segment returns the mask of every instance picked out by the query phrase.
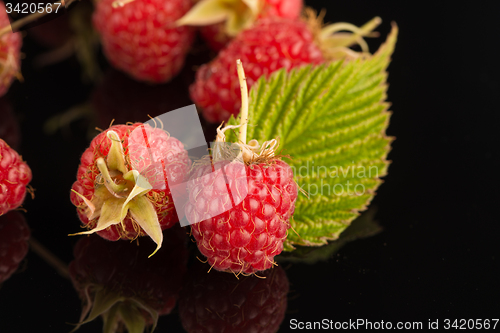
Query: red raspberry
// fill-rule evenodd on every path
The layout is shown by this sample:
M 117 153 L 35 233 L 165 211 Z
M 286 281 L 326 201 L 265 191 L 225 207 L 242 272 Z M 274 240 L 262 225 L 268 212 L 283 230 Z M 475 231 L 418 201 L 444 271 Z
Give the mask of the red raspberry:
M 165 242 L 164 248 L 151 258 L 147 258 L 147 254 L 152 251 L 151 243 L 142 244 L 138 246 L 134 243 L 124 242 L 112 243 L 95 236 L 86 237 L 79 240 L 74 249 L 75 259 L 69 264 L 69 272 L 74 286 L 83 302 L 84 307 L 81 322 L 89 312 L 91 306 L 101 309 L 102 313 L 96 313 L 96 316 L 101 315 L 108 321 L 114 320 L 117 328 L 124 328 L 127 323 L 144 321 L 146 326 L 157 325 L 152 313 L 156 312 L 159 316 L 169 314 L 175 306 L 180 292 L 187 267 L 188 254 L 186 246 L 187 238 L 184 229 L 177 227 L 164 232 Z M 113 300 L 104 307 L 99 302 L 100 296 L 108 296 L 107 301 Z M 127 331 L 144 332 L 136 329 Z M 117 329 L 111 332 L 120 332 L 123 330 Z
M 207 275 L 205 267 L 199 264 L 194 270 L 190 270 L 190 279 L 183 288 L 179 301 L 179 314 L 184 329 L 188 332 L 251 332 L 272 333 L 277 332 L 284 318 L 287 305 L 287 296 L 289 289 L 289 281 L 283 269 L 277 267 L 262 273 L 264 279 L 253 276 L 242 277 L 238 280 L 233 276 L 218 272 L 211 272 Z
M 30 230 L 22 214 L 18 212 L 10 212 L 0 217 L 0 284 L 9 278 L 17 269 L 20 263 L 24 258 L 28 251 L 28 240 L 30 236 Z
M 20 33 L 8 33 L 1 37 L 0 38 L 0 96 L 3 96 L 7 92 L 15 77 L 19 76 L 20 66 L 20 52 L 22 41 Z M 6 10 L 6 8 L 3 1 L 0 1 L 0 27 L 5 27 L 11 24 L 10 23 Z
M 173 77 L 181 70 L 187 53 L 194 39 L 194 29 L 190 27 L 177 27 L 175 21 L 184 15 L 191 7 L 191 0 L 146 0 L 134 1 L 114 8 L 113 4 L 117 0 L 99 0 L 93 15 L 93 23 L 96 29 L 100 33 L 105 54 L 112 65 L 139 80 L 156 83 L 169 81 Z
M 162 230 L 172 227 L 178 220 L 168 183 L 154 177 L 168 173 L 170 184 L 183 181 L 191 163 L 181 142 L 174 138 L 160 128 L 153 128 L 147 124 L 136 123 L 132 125 L 115 125 L 95 137 L 87 150 L 83 153 L 77 175 L 77 180 L 72 186 L 71 201 L 77 207 L 78 215 L 85 226 L 91 230 L 85 233 L 97 232 L 103 238 L 115 241 L 119 239 L 134 239 L 139 236 L 149 235 L 161 247 L 161 235 L 151 233 L 151 230 L 159 232 L 158 225 Z M 134 170 L 140 172 L 153 187 L 150 191 L 142 192 L 127 203 L 131 196 L 133 187 L 139 184 L 137 179 L 129 175 Z M 120 214 L 110 219 L 113 209 L 120 211 L 123 207 L 127 215 L 122 220 Z M 148 148 L 142 143 L 144 136 L 148 138 Z M 121 163 L 125 166 L 123 171 L 115 167 Z M 110 134 L 119 136 L 112 140 Z M 110 225 L 103 229 L 102 224 Z M 86 197 L 87 203 L 82 197 Z
M 298 188 L 293 178 L 293 172 L 290 166 L 281 160 L 274 160 L 269 163 L 253 164 L 247 166 L 242 163 L 222 161 L 214 163 L 214 173 L 211 165 L 203 166 L 196 170 L 188 183 L 189 201 L 186 206 L 186 216 L 192 225 L 192 233 L 202 254 L 208 258 L 208 263 L 217 270 L 238 273 L 250 274 L 272 268 L 274 256 L 280 254 L 290 226 L 289 220 L 294 211 Z M 209 217 L 208 213 L 216 217 Z
M 26 187 L 32 178 L 32 174 L 30 168 L 22 159 L 16 151 L 14 150 L 1 139 L 0 140 L 0 216 L 20 206 L 24 201 L 26 193 Z
M 264 0 L 262 3 L 262 7 L 257 19 L 261 19 L 267 17 L 277 17 L 295 19 L 299 17 L 303 7 L 303 0 Z M 223 22 L 200 27 L 200 33 L 211 48 L 216 51 L 222 50 L 232 38 L 225 31 L 225 22 Z
M 207 120 L 213 122 L 219 122 L 227 120 L 231 114 L 238 115 L 241 104 L 239 83 L 237 77 L 235 60 L 240 59 L 245 65 L 245 70 L 249 87 L 253 85 L 260 76 L 269 74 L 281 68 L 291 69 L 306 64 L 319 64 L 325 60 L 318 46 L 314 42 L 314 36 L 305 22 L 288 19 L 262 19 L 251 29 L 242 32 L 210 63 L 202 66 L 197 72 L 196 81 L 190 86 L 190 93 L 193 101 L 202 108 L 202 113 Z

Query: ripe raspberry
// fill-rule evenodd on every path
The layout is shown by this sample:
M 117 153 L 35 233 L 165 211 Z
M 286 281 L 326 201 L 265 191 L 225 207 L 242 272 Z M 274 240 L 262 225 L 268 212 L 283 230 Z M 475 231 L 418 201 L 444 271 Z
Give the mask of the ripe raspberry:
M 153 128 L 147 124 L 136 123 L 132 125 L 115 125 L 95 137 L 87 150 L 83 153 L 77 175 L 77 180 L 72 186 L 71 201 L 77 207 L 78 215 L 85 226 L 90 230 L 79 234 L 89 234 L 95 232 L 106 239 L 115 241 L 119 239 L 134 239 L 139 236 L 149 235 L 160 247 L 162 242 L 161 230 L 172 227 L 178 220 L 169 186 L 183 181 L 191 163 L 181 142 L 174 138 L 160 128 Z M 145 185 L 151 185 L 150 190 Z M 144 143 L 145 137 L 149 142 Z M 168 178 L 168 183 L 164 178 Z
M 30 230 L 22 214 L 18 212 L 10 212 L 0 217 L 0 284 L 9 278 L 17 269 L 20 263 L 24 258 L 28 251 L 28 240 L 30 236 Z
M 156 83 L 169 81 L 173 77 L 181 70 L 187 53 L 194 39 L 194 29 L 190 27 L 177 27 L 175 21 L 184 15 L 191 7 L 191 0 L 148 0 L 134 1 L 120 6 L 112 7 L 116 0 L 100 0 L 97 4 L 93 17 L 93 23 L 96 29 L 100 33 L 104 52 L 113 66 L 127 73 L 138 80 Z
M 289 165 L 277 159 L 268 163 L 252 164 L 248 166 L 241 163 L 231 163 L 220 161 L 214 164 L 214 173 L 211 165 L 203 166 L 196 170 L 192 178 L 188 183 L 189 201 L 186 206 L 186 215 L 192 226 L 192 233 L 202 254 L 207 257 L 209 265 L 218 270 L 249 274 L 272 267 L 274 256 L 280 254 L 290 226 L 289 220 L 294 211 L 298 188 L 293 178 L 293 172 Z M 206 218 L 207 214 L 220 212 L 225 211 L 213 217 Z M 232 202 L 239 203 L 232 208 Z
M 0 96 L 3 96 L 7 92 L 15 77 L 20 76 L 20 52 L 22 41 L 20 33 L 8 33 L 0 37 Z M 6 11 L 6 8 L 3 1 L 0 1 L 0 27 L 5 27 L 11 25 Z
M 202 108 L 203 115 L 208 121 L 219 122 L 227 120 L 232 115 L 238 114 L 241 104 L 239 97 L 239 85 L 236 74 L 235 59 L 240 59 L 245 65 L 248 86 L 252 86 L 261 75 L 267 75 L 281 68 L 291 69 L 306 64 L 319 64 L 325 60 L 319 47 L 315 45 L 313 34 L 305 22 L 288 19 L 262 19 L 251 29 L 242 32 L 210 63 L 202 66 L 197 72 L 196 81 L 190 86 L 190 93 L 193 101 Z
M 188 274 L 190 278 L 183 288 L 179 301 L 179 314 L 184 329 L 188 332 L 249 332 L 272 333 L 277 332 L 284 318 L 287 305 L 287 294 L 289 290 L 289 281 L 283 269 L 277 267 L 262 273 L 264 279 L 253 276 L 242 277 L 239 280 L 230 275 L 213 271 L 208 274 L 202 265 L 198 265 Z
M 142 244 L 138 246 L 134 243 L 124 242 L 112 243 L 94 235 L 80 239 L 74 249 L 75 259 L 69 264 L 69 271 L 74 286 L 83 302 L 83 308 L 81 322 L 89 315 L 85 322 L 90 321 L 101 315 L 106 323 L 114 322 L 114 329 L 105 332 L 143 332 L 146 326 L 156 326 L 157 316 L 169 314 L 175 306 L 180 292 L 187 267 L 188 254 L 186 246 L 187 237 L 184 230 L 178 226 L 165 231 L 165 242 L 164 249 L 151 258 L 146 257 L 152 250 L 151 243 Z M 129 325 L 134 324 L 142 326 L 142 330 L 131 330 Z M 107 307 L 103 307 L 102 296 L 106 296 Z M 126 327 L 129 330 L 120 330 Z
M 32 174 L 30 168 L 22 159 L 15 150 L 14 150 L 1 139 L 0 140 L 0 216 L 20 206 L 24 201 L 26 193 L 26 187 L 32 178 Z

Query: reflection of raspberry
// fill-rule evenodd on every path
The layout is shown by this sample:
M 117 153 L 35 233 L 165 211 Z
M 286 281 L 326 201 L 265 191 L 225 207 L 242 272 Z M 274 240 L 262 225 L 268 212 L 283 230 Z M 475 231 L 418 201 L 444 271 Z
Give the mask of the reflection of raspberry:
M 93 306 L 101 309 L 102 313 L 97 313 L 107 320 L 116 320 L 116 328 L 122 328 L 131 322 L 140 323 L 143 319 L 148 326 L 154 323 L 153 313 L 157 312 L 159 316 L 169 314 L 175 307 L 187 267 L 188 252 L 186 246 L 187 237 L 184 230 L 178 226 L 164 232 L 165 245 L 154 257 L 146 258 L 152 250 L 152 243 L 146 242 L 139 244 L 126 242 L 112 243 L 94 235 L 80 239 L 76 245 L 74 251 L 75 259 L 69 264 L 69 271 L 73 284 L 85 306 Z M 106 307 L 98 303 L 104 295 L 108 296 Z M 131 332 L 143 332 L 138 330 L 127 330 Z M 117 329 L 111 332 L 121 331 Z
M 14 150 L 1 139 L 0 140 L 0 216 L 20 206 L 24 201 L 26 193 L 26 187 L 33 177 L 29 167 L 22 159 L 15 150 Z
M 24 258 L 28 251 L 28 240 L 30 236 L 30 230 L 22 214 L 18 212 L 10 212 L 0 217 L 0 284 L 9 278 L 17 269 L 20 263 Z
M 248 84 L 250 88 L 260 76 L 269 74 L 281 68 L 289 69 L 307 64 L 317 64 L 324 61 L 321 51 L 314 41 L 313 34 L 305 22 L 287 19 L 262 19 L 251 29 L 242 32 L 223 50 L 219 53 L 218 57 L 208 64 L 201 66 L 197 73 L 195 82 L 190 86 L 190 93 L 194 102 L 202 108 L 203 116 L 209 121 L 219 123 L 228 119 L 231 114 L 237 115 L 241 105 L 240 94 L 240 88 L 236 73 L 236 60 L 240 58 L 244 65 Z
M 127 73 L 138 80 L 158 83 L 168 81 L 180 71 L 183 65 L 185 58 L 194 38 L 194 30 L 190 27 L 177 27 L 175 21 L 184 15 L 191 7 L 191 0 L 143 0 L 126 3 L 121 7 L 114 8 L 113 3 L 117 0 L 102 0 L 97 2 L 96 10 L 93 15 L 93 24 L 100 34 L 104 51 L 109 61 L 117 68 Z
M 183 288 L 179 301 L 179 314 L 184 329 L 188 332 L 251 332 L 272 333 L 277 332 L 284 317 L 287 306 L 287 295 L 289 288 L 289 283 L 285 272 L 279 266 L 262 273 L 263 280 L 253 276 L 242 277 L 238 280 L 234 276 L 214 271 L 207 274 L 204 265 L 199 265 L 190 271 L 190 278 Z
M 262 163 L 248 166 L 238 163 L 217 162 L 213 174 L 211 165 L 203 166 L 196 170 L 192 179 L 188 182 L 189 202 L 186 206 L 186 215 L 192 226 L 192 233 L 196 240 L 200 252 L 208 258 L 208 264 L 218 270 L 249 274 L 270 268 L 273 264 L 273 258 L 282 252 L 284 240 L 290 227 L 289 220 L 294 211 L 298 188 L 293 179 L 293 170 L 282 160 L 276 160 L 268 164 Z M 200 223 L 192 224 L 201 219 Z M 236 204 L 233 209 L 232 202 Z M 207 214 L 214 216 L 209 218 Z
M 137 123 L 132 125 L 114 125 L 94 138 L 91 143 L 89 148 L 83 153 L 77 176 L 77 180 L 73 185 L 74 192 L 71 193 L 71 201 L 78 209 L 78 215 L 85 226 L 90 229 L 94 229 L 103 215 L 96 214 L 89 220 L 90 211 L 88 206 L 76 192 L 88 199 L 93 201 L 96 207 L 96 212 L 100 212 L 104 206 L 122 207 L 125 203 L 126 199 L 134 185 L 133 179 L 128 182 L 123 178 L 125 174 L 112 166 L 120 161 L 108 161 L 110 151 L 121 146 L 124 152 L 123 160 L 127 169 L 132 171 L 132 167 L 147 176 L 152 175 L 163 175 L 164 171 L 168 173 L 169 180 L 181 182 L 190 166 L 190 162 L 187 153 L 180 142 L 159 128 L 154 129 L 146 124 Z M 134 198 L 129 205 L 144 197 L 148 200 L 143 205 L 152 205 L 157 216 L 159 224 L 162 230 L 173 226 L 178 220 L 168 183 L 154 184 L 154 179 L 150 178 L 151 185 L 156 187 Z M 138 206 L 135 211 L 129 210 L 124 219 L 97 233 L 108 240 L 131 239 L 148 234 L 141 225 L 140 216 L 148 212 Z M 103 185 L 105 181 L 102 171 L 98 168 L 98 158 L 103 158 L 106 163 L 112 182 L 123 187 L 123 191 L 118 193 Z M 154 156 L 163 156 L 165 159 L 163 164 L 155 164 L 149 159 L 150 153 Z M 149 140 L 149 149 L 142 145 L 140 139 L 143 139 L 143 129 Z M 114 131 L 122 141 L 112 141 L 107 135 L 110 131 Z M 141 218 L 152 218 L 147 214 Z
M 20 51 L 22 42 L 20 33 L 8 33 L 0 38 L 0 96 L 5 95 L 16 75 L 19 75 L 20 65 Z M 10 23 L 5 7 L 4 2 L 0 1 L 0 27 L 5 27 L 11 24 Z

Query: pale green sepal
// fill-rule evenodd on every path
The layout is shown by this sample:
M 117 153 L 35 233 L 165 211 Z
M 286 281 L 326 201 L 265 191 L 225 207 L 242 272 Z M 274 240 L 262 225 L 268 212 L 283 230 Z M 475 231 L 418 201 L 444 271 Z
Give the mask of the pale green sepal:
M 160 226 L 157 214 L 152 203 L 145 197 L 141 196 L 142 197 L 137 197 L 129 203 L 128 208 L 131 215 L 136 222 L 151 238 L 157 245 L 157 247 L 153 253 L 149 257 L 155 254 L 161 247 L 163 238 L 163 234 Z
M 225 26 L 225 32 L 231 36 L 236 36 L 242 30 L 249 27 L 256 19 L 260 11 L 262 4 L 262 0 L 202 0 L 192 7 L 189 12 L 176 22 L 177 25 L 190 25 L 203 26 L 222 22 L 226 21 Z
M 95 188 L 94 196 L 91 201 L 86 198 L 81 194 L 77 192 L 72 189 L 72 191 L 80 197 L 84 202 L 87 205 L 88 211 L 86 215 L 89 220 L 92 220 L 100 216 L 102 206 L 104 202 L 107 198 L 111 196 L 108 190 L 103 186 L 99 186 Z
M 128 169 L 125 164 L 125 158 L 123 146 L 119 136 L 115 131 L 111 130 L 106 133 L 107 138 L 111 140 L 111 146 L 108 154 L 106 158 L 107 165 L 110 170 L 117 170 L 124 174 L 128 172 Z
M 146 327 L 146 323 L 144 318 L 140 311 L 136 308 L 134 303 L 123 303 L 118 306 L 118 312 L 127 329 L 127 333 L 144 333 Z
M 263 4 L 263 1 L 255 0 L 242 0 L 242 2 L 246 4 L 246 5 L 250 10 L 253 16 L 257 17 L 260 11 Z
M 106 187 L 112 193 L 113 193 L 117 194 L 121 192 L 125 189 L 125 185 L 119 185 L 114 182 L 108 168 L 108 166 L 105 161 L 104 158 L 101 157 L 97 159 L 96 163 L 98 168 L 100 172 L 100 175 L 102 178 Z
M 233 13 L 227 18 L 225 26 L 225 30 L 227 34 L 234 37 L 241 31 L 251 26 L 253 16 L 251 15 L 250 10 L 246 12 L 238 15 Z
M 225 27 L 227 34 L 231 36 L 236 36 L 240 32 L 245 29 L 249 28 L 257 18 L 261 8 L 262 2 L 258 0 L 239 0 L 247 6 L 248 10 L 238 12 L 239 8 L 235 8 L 227 19 Z
M 124 175 L 124 179 L 131 181 L 135 183 L 134 187 L 127 197 L 123 206 L 122 207 L 122 214 L 126 214 L 129 207 L 129 203 L 135 198 L 141 196 L 151 190 L 152 188 L 151 184 L 147 181 L 145 177 L 141 175 L 137 170 L 132 170 Z
M 228 18 L 231 14 L 232 10 L 231 6 L 227 2 L 229 1 L 219 0 L 203 0 L 194 5 L 189 12 L 180 19 L 176 21 L 177 26 L 186 25 L 192 25 L 201 26 L 213 24 L 217 23 L 222 22 Z
M 148 312 L 152 318 L 153 324 L 150 331 L 151 333 L 155 330 L 159 319 L 159 315 L 158 311 L 157 311 L 152 308 L 147 306 L 141 302 L 137 300 L 134 300 L 136 304 L 144 310 Z
M 118 325 L 120 318 L 118 315 L 118 311 L 122 302 L 117 302 L 105 313 L 102 314 L 103 324 L 103 333 L 116 333 L 116 329 Z
M 70 236 L 88 234 L 92 234 L 98 231 L 104 230 L 110 226 L 121 223 L 127 214 L 127 209 L 125 206 L 125 199 L 121 198 L 110 197 L 102 204 L 101 214 L 96 227 L 94 229 L 86 231 L 73 234 L 70 234 Z
M 90 221 L 92 219 L 91 216 L 94 216 L 95 210 L 96 212 L 96 207 L 91 201 L 86 198 L 81 194 L 72 189 L 70 190 L 73 192 L 81 198 L 87 206 L 89 212 L 87 215 Z
M 154 188 L 152 186 L 145 177 L 140 174 L 137 170 L 131 170 L 123 175 L 123 178 L 127 180 L 131 181 L 135 183 L 135 186 L 132 192 L 135 192 L 143 194 Z M 137 195 L 141 195 L 139 194 L 135 194 L 134 197 Z
M 79 324 L 84 324 L 92 321 L 101 315 L 109 311 L 115 304 L 124 300 L 124 297 L 118 295 L 114 293 L 109 292 L 104 289 L 101 289 L 96 292 L 92 309 L 88 317 L 88 318 L 84 321 Z

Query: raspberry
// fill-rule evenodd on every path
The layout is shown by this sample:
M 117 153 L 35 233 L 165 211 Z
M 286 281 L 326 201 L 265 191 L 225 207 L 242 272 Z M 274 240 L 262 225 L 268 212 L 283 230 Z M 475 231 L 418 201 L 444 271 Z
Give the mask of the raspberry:
M 115 125 L 95 137 L 87 150 L 83 153 L 77 175 L 77 180 L 72 186 L 71 201 L 77 208 L 78 214 L 83 224 L 90 230 L 82 233 L 87 234 L 95 232 L 106 239 L 115 241 L 119 239 L 134 239 L 139 236 L 149 235 L 158 245 L 158 250 L 161 245 L 161 230 L 172 227 L 178 220 L 169 186 L 183 181 L 191 163 L 181 142 L 174 138 L 160 128 L 153 128 L 147 124 L 136 123 L 132 125 Z M 153 187 L 149 190 L 143 186 L 146 181 Z M 149 139 L 146 147 L 142 141 L 145 135 Z M 164 181 L 163 175 L 168 178 L 168 182 Z M 159 174 L 163 177 L 156 178 Z
M 32 174 L 30 168 L 22 159 L 16 151 L 14 150 L 1 139 L 0 140 L 0 216 L 20 206 L 24 201 L 26 193 L 26 187 L 32 178 Z
M 191 7 L 191 0 L 146 0 L 127 2 L 122 6 L 112 6 L 117 0 L 100 0 L 97 4 L 93 17 L 93 23 L 96 29 L 100 33 L 105 54 L 112 65 L 130 75 L 135 79 L 154 83 L 167 82 L 181 70 L 187 53 L 194 39 L 194 29 L 190 27 L 177 27 L 175 21 L 184 15 Z
M 242 104 L 239 126 L 230 125 L 221 129 L 222 125 L 217 129 L 217 135 L 210 159 L 201 159 L 192 173 L 187 185 L 189 194 L 185 209 L 187 219 L 192 226 L 191 230 L 200 251 L 206 258 L 212 269 L 236 273 L 251 274 L 268 269 L 274 264 L 274 256 L 280 254 L 290 226 L 289 220 L 295 209 L 295 203 L 298 193 L 298 187 L 293 178 L 293 171 L 290 166 L 274 155 L 279 143 L 275 138 L 260 145 L 257 140 L 250 140 L 247 145 L 248 106 L 248 87 L 242 63 L 238 58 L 236 62 Z M 225 130 L 239 128 L 238 143 L 226 144 Z
M 0 37 L 0 96 L 3 96 L 7 92 L 15 77 L 19 75 L 20 67 L 20 52 L 22 41 L 20 33 L 8 33 Z M 5 27 L 11 24 L 10 23 L 6 10 L 6 8 L 3 1 L 0 1 L 0 27 Z
M 252 164 L 248 166 L 241 163 L 231 163 L 220 161 L 214 164 L 214 173 L 211 165 L 203 166 L 196 170 L 192 178 L 188 183 L 189 201 L 186 206 L 186 216 L 192 225 L 192 233 L 202 254 L 207 257 L 209 265 L 218 270 L 239 273 L 250 274 L 271 268 L 274 256 L 280 254 L 290 226 L 289 220 L 294 211 L 298 188 L 293 178 L 293 172 L 289 165 L 277 159 L 268 163 Z M 213 212 L 216 216 L 206 218 L 207 214 Z M 232 207 L 232 202 L 239 204 Z M 225 212 L 216 215 L 220 210 Z
M 10 212 L 0 217 L 0 284 L 9 278 L 17 269 L 20 263 L 25 257 L 28 251 L 28 240 L 30 236 L 30 230 L 22 214 L 18 212 Z
M 213 271 L 208 274 L 201 264 L 190 270 L 189 279 L 182 291 L 179 300 L 179 314 L 184 329 L 188 332 L 251 332 L 272 333 L 277 332 L 284 318 L 287 305 L 287 294 L 289 290 L 289 282 L 285 272 L 279 267 L 263 272 L 263 279 L 253 276 L 242 277 L 239 280 L 230 275 Z
M 202 108 L 203 115 L 208 121 L 219 122 L 227 120 L 232 115 L 238 114 L 241 103 L 239 96 L 239 85 L 236 76 L 236 59 L 240 59 L 245 65 L 248 86 L 252 86 L 261 75 L 267 75 L 281 68 L 291 69 L 306 64 L 318 64 L 325 61 L 321 51 L 314 43 L 314 36 L 305 22 L 288 19 L 275 19 L 263 19 L 257 22 L 253 28 L 242 32 L 210 63 L 202 66 L 197 72 L 196 81 L 190 86 L 190 93 L 193 101 Z
M 183 229 L 176 227 L 165 231 L 165 248 L 152 258 L 146 258 L 147 253 L 151 252 L 151 243 L 138 245 L 134 243 L 125 242 L 111 243 L 95 235 L 80 239 L 74 249 L 75 259 L 69 264 L 69 272 L 74 286 L 83 302 L 82 321 L 92 306 L 96 312 L 100 308 L 102 313 L 95 313 L 95 317 L 102 315 L 105 320 L 114 322 L 118 328 L 123 328 L 131 323 L 141 323 L 145 326 L 156 325 L 155 312 L 158 316 L 169 314 L 175 306 L 180 292 L 187 267 L 188 254 L 186 246 L 187 237 Z M 110 301 L 105 308 L 99 302 L 105 294 Z M 143 332 L 144 330 L 129 330 L 131 332 Z M 119 332 L 123 330 L 117 329 L 112 332 Z M 89 316 L 88 320 L 95 319 Z

